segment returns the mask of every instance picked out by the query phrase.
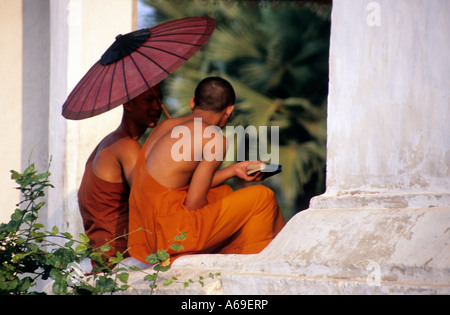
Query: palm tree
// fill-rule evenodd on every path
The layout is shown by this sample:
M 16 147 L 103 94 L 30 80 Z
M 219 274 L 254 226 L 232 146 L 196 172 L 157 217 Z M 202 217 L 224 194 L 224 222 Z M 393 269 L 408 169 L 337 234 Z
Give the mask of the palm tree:
M 208 15 L 216 19 L 217 27 L 207 45 L 174 74 L 165 80 L 165 90 L 169 107 L 177 116 L 189 112 L 188 102 L 198 82 L 208 75 L 219 75 L 228 79 L 233 84 L 239 99 L 230 125 L 279 126 L 280 133 L 279 160 L 283 167 L 282 173 L 269 179 L 267 184 L 276 191 L 286 218 L 290 218 L 296 211 L 307 208 L 311 197 L 323 192 L 325 179 L 326 143 L 326 102 L 328 82 L 328 56 L 330 21 L 305 8 L 289 7 L 275 9 L 269 6 L 253 8 L 242 6 L 228 2 L 228 6 L 224 5 L 201 5 L 195 1 L 172 1 L 148 1 L 156 10 L 156 21 L 160 23 L 168 20 L 191 16 Z

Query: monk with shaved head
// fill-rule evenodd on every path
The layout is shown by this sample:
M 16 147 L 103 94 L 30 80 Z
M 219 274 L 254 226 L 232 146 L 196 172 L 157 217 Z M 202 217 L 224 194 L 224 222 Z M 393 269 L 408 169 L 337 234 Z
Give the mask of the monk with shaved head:
M 148 127 L 155 127 L 161 115 L 162 110 L 161 106 L 162 98 L 160 87 L 155 86 L 123 105 L 123 118 L 117 129 L 106 136 L 94 150 L 88 159 L 83 177 L 78 193 L 79 206 L 86 234 L 90 239 L 90 245 L 99 251 L 101 246 L 108 244 L 110 249 L 103 254 L 106 261 L 112 256 L 116 256 L 117 251 L 127 256 L 128 210 L 128 204 L 130 189 L 132 183 L 135 166 L 142 145 L 137 141 L 144 134 Z
M 229 82 L 219 77 L 209 77 L 200 82 L 190 103 L 192 113 L 182 117 L 165 120 L 157 126 L 141 150 L 136 165 L 129 203 L 130 219 L 128 244 L 131 256 L 146 263 L 145 257 L 159 249 L 167 249 L 171 241 L 182 232 L 186 232 L 186 240 L 182 242 L 183 249 L 178 252 L 168 250 L 174 259 L 180 255 L 199 253 L 224 253 L 247 254 L 258 253 L 267 246 L 285 224 L 273 191 L 263 185 L 256 185 L 234 191 L 223 182 L 233 177 L 237 177 L 245 181 L 256 181 L 262 178 L 259 173 L 249 177 L 246 172 L 247 166 L 256 161 L 244 161 L 219 169 L 226 153 L 226 140 L 220 131 L 228 122 L 235 106 L 235 91 Z

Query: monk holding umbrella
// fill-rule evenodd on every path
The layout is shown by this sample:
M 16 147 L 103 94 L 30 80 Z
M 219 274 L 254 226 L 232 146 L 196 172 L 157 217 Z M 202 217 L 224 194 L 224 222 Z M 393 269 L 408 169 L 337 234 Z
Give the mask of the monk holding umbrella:
M 115 41 L 98 62 L 94 64 L 73 90 L 63 106 L 62 115 L 68 119 L 79 120 L 95 116 L 123 104 L 124 110 L 121 123 L 117 129 L 105 137 L 93 151 L 86 164 L 85 172 L 78 193 L 80 211 L 83 219 L 84 228 L 93 248 L 98 248 L 108 243 L 110 250 L 104 253 L 105 258 L 115 255 L 117 251 L 123 253 L 127 251 L 127 240 L 123 236 L 128 233 L 128 200 L 136 162 L 141 146 L 138 141 L 148 127 L 155 127 L 163 109 L 170 118 L 161 101 L 162 97 L 159 83 L 189 59 L 207 42 L 215 27 L 215 21 L 208 17 L 195 17 L 172 21 L 154 27 L 117 36 Z

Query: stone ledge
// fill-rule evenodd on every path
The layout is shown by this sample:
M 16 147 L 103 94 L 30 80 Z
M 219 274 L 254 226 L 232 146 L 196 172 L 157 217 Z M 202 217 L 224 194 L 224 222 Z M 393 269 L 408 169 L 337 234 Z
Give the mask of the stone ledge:
M 267 248 L 258 255 L 194 255 L 182 257 L 175 262 L 164 278 L 176 275 L 182 282 L 184 278 L 193 280 L 200 275 L 206 276 L 209 272 L 221 272 L 222 276 L 217 279 L 208 280 L 204 287 L 197 284 L 185 289 L 179 284 L 160 289 L 157 294 L 450 294 L 450 208 L 432 208 L 428 209 L 341 210 L 307 210 L 297 214 Z M 130 281 L 130 285 L 139 289 L 139 282 L 134 283 Z
M 450 193 L 445 192 L 427 193 L 418 193 L 384 192 L 356 191 L 351 191 L 332 193 L 327 193 L 323 195 L 315 197 L 311 200 L 310 209 L 385 209 L 415 209 L 442 208 L 450 206 Z

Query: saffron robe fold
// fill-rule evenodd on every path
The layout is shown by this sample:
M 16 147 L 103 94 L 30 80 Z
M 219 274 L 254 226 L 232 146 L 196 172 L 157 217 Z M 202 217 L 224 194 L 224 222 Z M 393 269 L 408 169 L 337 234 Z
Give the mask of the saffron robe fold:
M 100 247 L 109 242 L 110 250 L 102 255 L 106 258 L 115 256 L 117 251 L 122 253 L 126 251 L 127 247 L 126 235 L 128 230 L 128 202 L 130 189 L 128 183 L 113 183 L 107 182 L 97 177 L 93 171 L 92 166 L 96 149 L 86 163 L 84 175 L 78 193 L 78 202 L 86 234 L 90 240 L 90 244 L 94 249 Z
M 129 206 L 129 233 L 128 242 L 129 252 L 131 256 L 146 263 L 145 257 L 161 249 L 168 250 L 173 260 L 181 255 L 197 253 L 222 253 L 251 254 L 260 252 L 276 235 L 281 229 L 285 223 L 273 192 L 264 186 L 256 185 L 234 191 L 227 185 L 223 185 L 210 189 L 207 196 L 208 204 L 200 209 L 190 210 L 184 204 L 189 186 L 175 189 L 168 189 L 153 178 L 146 168 L 146 161 L 145 150 L 142 150 L 136 164 L 133 183 L 130 195 Z M 182 233 L 186 231 L 186 239 L 180 243 L 184 248 L 180 251 L 175 251 L 169 248 L 175 237 Z

